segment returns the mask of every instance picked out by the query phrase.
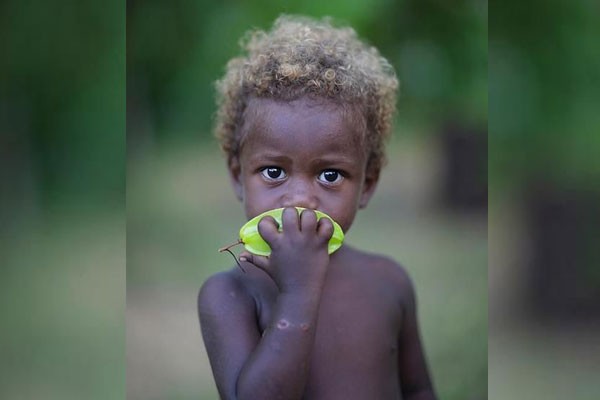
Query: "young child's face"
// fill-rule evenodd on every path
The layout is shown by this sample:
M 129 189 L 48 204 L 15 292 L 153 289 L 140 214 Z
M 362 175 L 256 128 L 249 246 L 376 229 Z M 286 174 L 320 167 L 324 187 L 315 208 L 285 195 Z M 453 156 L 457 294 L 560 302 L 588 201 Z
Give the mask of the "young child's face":
M 366 175 L 366 153 L 360 139 L 362 125 L 336 105 L 324 100 L 302 98 L 291 102 L 280 102 L 269 99 L 252 99 L 245 114 L 239 157 L 230 163 L 230 172 L 236 193 L 243 202 L 247 218 L 251 218 L 263 212 L 274 208 L 298 206 L 323 211 L 339 223 L 344 231 L 349 230 L 358 209 L 366 205 L 376 186 L 377 177 Z

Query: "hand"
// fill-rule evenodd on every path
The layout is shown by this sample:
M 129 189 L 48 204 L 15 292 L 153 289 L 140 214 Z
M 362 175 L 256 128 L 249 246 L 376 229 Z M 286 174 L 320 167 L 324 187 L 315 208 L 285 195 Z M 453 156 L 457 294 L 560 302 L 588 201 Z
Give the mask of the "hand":
M 261 236 L 269 245 L 272 251 L 269 257 L 258 256 L 245 251 L 240 254 L 240 260 L 250 262 L 267 273 L 271 277 L 282 292 L 290 292 L 308 290 L 320 290 L 324 282 L 329 260 L 327 245 L 333 233 L 333 225 L 329 219 L 323 217 L 318 221 L 314 211 L 305 208 L 299 216 L 296 208 L 285 208 L 282 215 L 282 231 L 279 231 L 277 222 L 271 217 L 265 217 L 258 223 L 258 229 Z

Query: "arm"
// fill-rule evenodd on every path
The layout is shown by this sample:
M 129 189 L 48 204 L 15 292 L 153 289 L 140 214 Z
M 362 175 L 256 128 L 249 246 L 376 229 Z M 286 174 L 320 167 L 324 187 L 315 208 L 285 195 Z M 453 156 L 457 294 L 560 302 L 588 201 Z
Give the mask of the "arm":
M 320 298 L 328 263 L 327 244 L 333 230 L 330 222 L 317 223 L 315 214 L 303 212 L 299 223 L 296 210 L 292 209 L 283 215 L 284 232 L 279 233 L 273 221 L 260 221 L 259 230 L 272 249 L 270 258 L 253 256 L 242 252 L 242 257 L 267 272 L 278 286 L 279 291 L 270 325 L 261 336 L 257 326 L 254 300 L 250 295 L 241 293 L 240 286 L 229 276 L 216 276 L 205 283 L 199 295 L 199 314 L 205 343 L 219 393 L 223 399 L 298 399 L 302 397 L 309 372 L 310 358 L 315 336 Z
M 414 288 L 407 274 L 402 270 L 402 276 L 400 282 L 403 295 L 403 316 L 400 335 L 399 333 L 399 356 L 398 360 L 399 370 L 399 377 L 401 384 L 403 398 L 407 400 L 435 400 L 436 398 L 430 378 L 427 366 L 419 332 Z

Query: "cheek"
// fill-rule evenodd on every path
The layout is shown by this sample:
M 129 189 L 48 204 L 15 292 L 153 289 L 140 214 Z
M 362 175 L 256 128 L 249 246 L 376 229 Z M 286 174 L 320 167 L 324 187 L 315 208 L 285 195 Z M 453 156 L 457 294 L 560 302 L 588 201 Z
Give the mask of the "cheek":
M 344 232 L 347 232 L 350 228 L 355 218 L 357 210 L 357 205 L 354 201 L 343 204 L 339 204 L 333 209 L 329 212 L 324 211 L 333 218 L 342 228 Z
M 333 217 L 341 226 L 346 233 L 349 230 L 356 216 L 356 214 L 359 208 L 360 196 L 360 192 L 357 187 L 354 187 L 343 195 L 345 200 L 342 205 L 340 203 L 333 213 L 337 216 L 337 218 Z
M 337 223 L 341 226 L 342 230 L 346 233 L 348 232 L 354 220 L 354 214 L 350 215 L 347 215 L 341 216 L 337 218 L 334 216 L 332 216 Z
M 244 188 L 244 209 L 247 218 L 251 218 L 264 212 L 278 207 L 276 201 L 264 190 L 262 190 L 255 185 L 247 184 Z

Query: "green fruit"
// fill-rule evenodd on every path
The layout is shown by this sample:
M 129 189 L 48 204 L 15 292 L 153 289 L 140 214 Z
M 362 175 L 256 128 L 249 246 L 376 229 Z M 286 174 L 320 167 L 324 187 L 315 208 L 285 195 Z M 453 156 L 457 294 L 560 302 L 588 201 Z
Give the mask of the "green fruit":
M 273 217 L 278 224 L 280 231 L 282 228 L 282 213 L 284 208 L 278 208 L 263 213 L 253 218 L 243 225 L 239 233 L 240 240 L 248 251 L 256 255 L 267 256 L 272 252 L 269 246 L 260 235 L 258 231 L 258 224 L 261 219 L 267 216 Z M 344 239 L 344 234 L 339 224 L 326 214 L 320 211 L 314 210 L 317 216 L 317 220 L 323 218 L 327 218 L 333 223 L 334 231 L 332 236 L 328 244 L 328 253 L 331 254 L 341 247 Z M 296 207 L 300 214 L 304 208 Z

